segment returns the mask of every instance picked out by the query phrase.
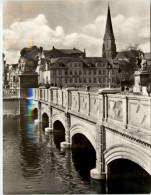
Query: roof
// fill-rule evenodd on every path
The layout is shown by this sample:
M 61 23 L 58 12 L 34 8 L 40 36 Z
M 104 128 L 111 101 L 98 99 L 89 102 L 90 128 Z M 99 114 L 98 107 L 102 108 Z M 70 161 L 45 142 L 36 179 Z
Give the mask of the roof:
M 78 55 L 83 54 L 85 53 L 81 51 L 80 50 L 75 48 L 71 49 L 57 49 L 53 47 L 53 49 L 51 50 L 43 50 L 43 52 L 46 58 L 48 58 L 55 57 L 53 58 L 62 57 L 67 57 L 69 55 L 76 54 L 80 54 Z
M 85 53 L 75 48 L 72 49 L 57 49 L 60 51 L 66 54 L 69 54 L 76 53 L 80 54 Z
M 118 52 L 117 57 L 116 55 L 116 59 L 120 59 L 129 58 L 135 58 L 139 56 L 139 55 L 138 51 L 134 50 L 129 50 L 131 51 L 124 51 Z
M 115 67 L 107 58 L 99 57 L 88 57 L 84 58 L 76 57 L 60 57 L 58 58 L 53 58 L 55 59 L 51 60 L 51 64 L 49 64 L 49 68 L 67 67 L 68 63 L 71 62 L 82 62 L 84 68 L 89 68 L 89 67 L 93 68 L 98 67 L 101 65 L 102 68 L 102 61 L 104 66 L 103 68 L 107 68 L 106 65 L 109 64 L 111 64 L 114 69 Z M 97 67 L 96 65 L 97 62 Z M 105 64 L 106 62 L 107 64 Z
M 110 8 L 108 5 L 108 11 L 107 16 L 106 27 L 105 32 L 104 39 L 108 38 L 108 34 L 110 38 L 115 39 L 114 36 L 112 25 L 111 16 L 110 12 Z

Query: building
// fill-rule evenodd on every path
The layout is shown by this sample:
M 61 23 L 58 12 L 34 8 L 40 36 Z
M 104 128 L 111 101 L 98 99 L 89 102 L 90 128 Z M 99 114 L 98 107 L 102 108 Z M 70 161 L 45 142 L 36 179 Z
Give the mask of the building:
M 46 84 L 48 83 L 53 85 L 74 86 L 78 86 L 89 85 L 93 87 L 98 86 L 105 87 L 109 87 L 109 82 L 111 83 L 111 87 L 117 87 L 116 79 L 116 75 L 118 70 L 112 63 L 112 61 L 116 55 L 116 47 L 114 35 L 112 25 L 110 12 L 110 8 L 108 7 L 106 26 L 104 38 L 103 49 L 103 57 L 86 57 L 86 51 L 83 52 L 75 48 L 71 49 L 57 49 L 54 47 L 50 50 L 44 50 L 41 47 L 41 53 L 38 64 L 39 68 L 39 83 Z M 110 70 L 110 75 L 109 73 Z
M 3 78 L 3 86 L 4 88 L 8 88 L 9 86 L 9 67 L 7 63 L 6 64 L 5 55 L 3 52 L 2 57 L 2 67 L 3 65 L 2 70 L 2 72 L 3 76 L 2 74 Z
M 116 55 L 116 48 L 115 39 L 113 31 L 111 18 L 110 9 L 108 5 L 108 11 L 107 16 L 106 27 L 105 31 L 104 40 L 102 51 L 103 57 L 106 58 L 110 59 L 114 59 Z
M 19 68 L 18 64 L 10 64 L 9 67 L 9 76 L 8 74 L 9 80 L 9 87 L 12 88 L 18 88 L 19 86 L 19 81 L 18 76 L 19 72 Z
M 49 59 L 61 57 L 86 57 L 86 53 L 84 49 L 84 52 L 80 51 L 80 50 L 75 48 L 71 49 L 57 49 L 53 46 L 52 50 L 43 50 L 42 46 L 41 49 L 41 50 L 43 57 L 44 55 L 46 59 Z
M 53 62 L 45 66 L 40 75 L 43 77 L 40 79 L 42 83 L 46 84 L 48 83 L 52 85 L 54 85 L 61 86 L 59 85 L 68 86 L 77 86 L 89 85 L 94 87 L 99 86 L 104 87 L 108 87 L 109 85 L 109 70 L 111 74 L 111 87 L 116 87 L 116 78 L 115 76 L 117 72 L 117 69 L 112 67 L 113 66 L 111 62 L 108 59 L 99 57 L 80 58 L 70 57 L 61 57 L 60 58 L 56 58 Z M 46 60 L 45 63 L 47 64 Z

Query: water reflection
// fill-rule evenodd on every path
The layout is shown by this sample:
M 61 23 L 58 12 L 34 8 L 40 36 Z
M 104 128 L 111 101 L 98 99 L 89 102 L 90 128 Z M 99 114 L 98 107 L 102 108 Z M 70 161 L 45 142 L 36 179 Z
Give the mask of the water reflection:
M 92 146 L 83 138 L 82 138 L 84 146 L 91 146 L 91 147 L 83 147 L 82 149 L 78 148 L 79 141 L 77 141 L 82 139 L 76 136 L 72 143 L 77 147 L 71 150 L 67 149 L 66 150 L 60 149 L 60 142 L 65 141 L 65 133 L 63 128 L 56 125 L 53 134 L 49 133 L 45 133 L 42 129 L 42 124 L 35 125 L 33 121 L 29 121 L 27 117 L 20 119 L 4 119 L 3 137 L 4 143 L 4 180 L 4 193 L 7 194 L 59 194 L 67 193 L 82 194 L 113 193 L 121 187 L 120 192 L 125 193 L 127 189 L 131 187 L 131 180 L 126 180 L 125 185 L 116 185 L 114 181 L 110 182 L 102 182 L 94 180 L 90 180 L 90 170 L 95 167 L 95 161 L 96 155 Z M 144 186 L 146 181 L 144 179 L 140 186 Z M 139 187 L 144 190 L 136 191 L 144 193 L 145 192 L 143 187 Z M 111 168 L 112 176 L 114 171 L 112 167 Z

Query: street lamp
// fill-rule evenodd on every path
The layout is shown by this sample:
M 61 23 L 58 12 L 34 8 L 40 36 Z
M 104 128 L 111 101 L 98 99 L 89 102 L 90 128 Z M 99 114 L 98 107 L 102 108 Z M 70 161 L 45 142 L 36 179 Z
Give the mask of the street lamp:
M 107 68 L 109 72 L 108 76 L 108 80 L 109 88 L 111 88 L 111 71 L 112 67 L 111 64 L 108 63 Z

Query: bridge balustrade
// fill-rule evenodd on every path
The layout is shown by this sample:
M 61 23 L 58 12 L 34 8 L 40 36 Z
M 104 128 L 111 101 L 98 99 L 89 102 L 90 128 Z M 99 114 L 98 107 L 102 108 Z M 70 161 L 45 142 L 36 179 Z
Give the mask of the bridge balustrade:
M 125 128 L 132 129 L 141 130 L 141 132 L 150 133 L 151 127 L 151 101 L 150 97 L 141 96 L 129 95 L 114 94 L 110 94 L 106 96 L 106 103 L 105 107 L 107 108 L 105 111 L 105 117 L 108 122 L 111 122 L 125 126 Z
M 65 109 L 67 106 L 67 94 L 66 90 L 62 90 L 62 105 Z
M 146 96 L 127 95 L 119 94 L 103 94 L 93 93 L 81 91 L 64 89 L 63 90 L 57 89 L 41 89 L 35 88 L 37 89 L 33 89 L 34 99 L 41 100 L 46 102 L 50 102 L 57 105 L 70 110 L 77 113 L 78 112 L 85 116 L 89 116 L 95 119 L 117 124 L 125 127 L 126 128 L 140 130 L 146 133 L 149 133 L 151 129 L 151 98 Z M 21 89 L 3 89 L 3 98 L 24 98 L 28 97 L 27 92 L 29 90 Z
M 132 96 L 128 96 L 127 106 L 128 110 L 127 115 L 128 115 L 127 117 L 129 128 L 135 128 L 135 126 L 138 130 L 138 128 L 142 131 L 146 130 L 145 131 L 144 133 L 149 133 L 150 135 L 151 129 L 151 101 L 150 97 L 142 97 L 144 96 L 138 97 Z
M 59 106 L 63 106 L 63 91 L 61 90 L 57 90 L 57 96 L 58 104 Z
M 150 122 L 151 114 L 151 108 L 150 97 L 142 96 L 131 95 L 115 94 L 103 94 L 105 95 L 100 94 L 80 91 L 60 90 L 40 89 L 38 90 L 42 90 L 42 95 L 41 100 L 50 101 L 55 104 L 64 108 L 66 108 L 74 112 L 78 112 L 85 116 L 89 116 L 96 119 L 101 120 L 112 123 L 115 123 L 122 126 L 126 128 L 134 128 L 147 131 L 150 131 L 151 127 L 151 120 Z M 35 93 L 38 94 L 38 92 Z M 38 95 L 35 96 L 38 97 Z
M 13 97 L 18 98 L 19 96 L 19 89 L 3 89 L 3 98 L 15 98 Z

